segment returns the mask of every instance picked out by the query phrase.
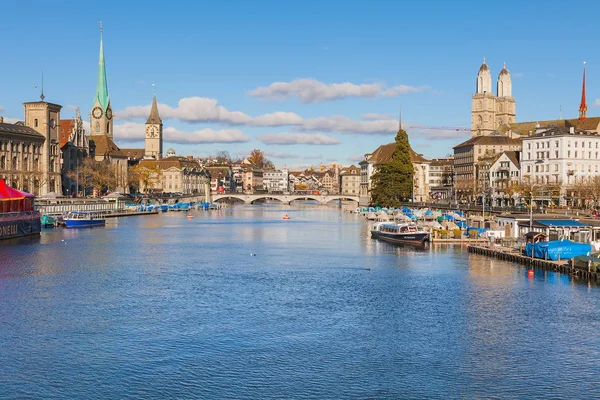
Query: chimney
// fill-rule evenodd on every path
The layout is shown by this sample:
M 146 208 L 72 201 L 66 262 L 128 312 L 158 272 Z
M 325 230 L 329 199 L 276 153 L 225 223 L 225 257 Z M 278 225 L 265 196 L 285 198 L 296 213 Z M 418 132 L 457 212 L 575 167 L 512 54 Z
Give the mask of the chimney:
M 545 130 L 545 129 L 540 126 L 539 122 L 536 123 L 536 128 L 535 132 L 536 134 L 541 132 Z
M 575 133 L 574 128 L 575 127 L 571 126 L 569 132 L 570 134 L 574 134 Z

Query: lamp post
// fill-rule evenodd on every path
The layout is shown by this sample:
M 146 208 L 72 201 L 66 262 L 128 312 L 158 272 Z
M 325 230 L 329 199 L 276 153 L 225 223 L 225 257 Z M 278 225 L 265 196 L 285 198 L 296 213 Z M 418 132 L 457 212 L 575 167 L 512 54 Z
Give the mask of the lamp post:
M 529 222 L 530 233 L 532 230 L 532 214 L 533 196 L 533 192 L 531 189 L 530 194 L 530 224 Z

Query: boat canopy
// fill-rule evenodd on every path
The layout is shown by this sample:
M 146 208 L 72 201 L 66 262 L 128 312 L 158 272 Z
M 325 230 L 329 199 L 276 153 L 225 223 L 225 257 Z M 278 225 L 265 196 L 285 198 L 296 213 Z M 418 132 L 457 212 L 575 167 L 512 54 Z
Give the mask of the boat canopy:
M 0 213 L 17 212 L 32 211 L 33 209 L 31 202 L 31 198 L 33 195 L 17 190 L 8 186 L 4 180 L 0 179 Z
M 525 251 L 527 256 L 533 255 L 536 258 L 552 260 L 567 259 L 583 255 L 589 255 L 592 249 L 590 244 L 584 243 L 573 242 L 569 240 L 557 240 L 553 241 L 532 243 L 527 243 Z

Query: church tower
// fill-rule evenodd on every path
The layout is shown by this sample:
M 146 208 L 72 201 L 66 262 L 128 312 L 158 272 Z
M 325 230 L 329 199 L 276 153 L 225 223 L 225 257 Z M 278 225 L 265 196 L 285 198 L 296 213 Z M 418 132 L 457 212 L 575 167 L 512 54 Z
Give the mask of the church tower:
M 515 100 L 512 96 L 512 84 L 510 74 L 506 67 L 506 63 L 504 63 L 504 67 L 500 72 L 498 77 L 497 86 L 496 113 L 495 122 L 496 120 L 496 129 L 504 125 L 508 125 L 515 122 L 516 112 L 516 105 Z
M 587 107 L 586 102 L 586 96 L 585 89 L 586 81 L 585 83 L 586 77 L 586 72 L 585 65 L 586 63 L 584 62 L 583 82 L 582 87 L 582 94 L 581 101 L 579 109 L 579 120 L 582 122 L 586 120 Z
M 472 122 L 471 126 L 472 136 L 482 136 L 489 135 L 494 132 L 496 127 L 495 118 L 496 97 L 492 91 L 492 80 L 490 70 L 484 57 L 483 63 L 480 67 L 477 78 L 476 87 L 476 92 L 472 97 Z
M 100 48 L 98 74 L 97 84 L 94 102 L 90 115 L 90 133 L 92 136 L 103 135 L 113 138 L 113 117 L 108 90 L 107 84 L 105 64 L 102 35 L 102 25 L 100 25 Z
M 158 159 L 162 158 L 163 144 L 163 125 L 159 115 L 156 98 L 154 94 L 150 114 L 146 122 L 145 151 L 145 158 L 149 158 Z

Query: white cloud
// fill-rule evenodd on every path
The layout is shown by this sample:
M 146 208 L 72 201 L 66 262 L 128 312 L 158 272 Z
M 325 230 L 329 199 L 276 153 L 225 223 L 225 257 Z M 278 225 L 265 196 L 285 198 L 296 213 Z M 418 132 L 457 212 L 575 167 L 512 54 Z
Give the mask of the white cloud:
M 594 107 L 596 107 L 600 106 L 600 98 L 597 98 L 593 104 Z
M 322 134 L 291 133 L 268 133 L 266 134 L 258 135 L 257 137 L 262 143 L 267 144 L 290 145 L 302 144 L 313 145 L 333 145 L 341 143 L 337 138 L 330 137 L 326 135 Z
M 405 85 L 398 85 L 385 90 L 381 94 L 382 96 L 387 97 L 395 97 L 410 93 L 422 92 L 429 88 L 426 86 L 416 87 Z
M 364 160 L 365 158 L 364 154 L 356 154 L 358 155 L 353 155 L 347 158 L 349 160 L 347 161 L 355 162 L 359 162 Z
M 298 98 L 302 103 L 315 103 L 341 99 L 348 97 L 374 97 L 382 90 L 382 84 L 377 83 L 357 85 L 349 82 L 327 84 L 310 78 L 308 79 L 298 79 L 288 82 L 275 82 L 266 87 L 259 87 L 248 92 L 249 95 L 261 98 L 267 100 L 281 101 L 294 97 Z
M 280 159 L 287 158 L 298 158 L 298 156 L 294 154 L 283 152 L 278 152 L 264 151 L 264 155 L 269 158 L 276 158 Z
M 241 143 L 250 141 L 250 138 L 241 131 L 236 129 L 222 130 L 216 130 L 208 128 L 191 132 L 186 132 L 180 131 L 172 127 L 169 127 L 164 130 L 164 137 L 167 142 L 182 144 L 209 143 Z
M 392 120 L 357 121 L 344 116 L 335 115 L 328 117 L 321 117 L 305 120 L 300 129 L 308 131 L 319 131 L 358 134 L 387 134 L 397 132 L 398 121 Z
M 396 132 L 398 123 L 394 118 L 381 119 L 375 119 L 376 114 L 364 114 L 372 120 L 353 120 L 347 117 L 337 115 L 306 119 L 293 112 L 276 112 L 253 117 L 238 111 L 230 111 L 219 105 L 216 99 L 195 97 L 181 99 L 175 108 L 159 103 L 159 112 L 163 119 L 173 118 L 192 123 L 207 122 L 220 123 L 228 125 L 237 125 L 271 127 L 292 126 L 299 130 L 333 132 L 356 134 L 387 134 Z M 150 105 L 144 106 L 130 106 L 114 114 L 118 120 L 127 120 L 146 119 L 150 112 Z
M 383 120 L 392 119 L 396 118 L 393 115 L 389 114 L 387 114 L 371 113 L 361 114 L 361 118 L 367 120 Z
M 0 106 L 0 111 L 4 111 L 5 108 L 1 105 Z
M 172 127 L 168 127 L 163 130 L 164 136 L 164 141 L 172 143 L 183 144 L 210 143 L 238 143 L 251 141 L 242 131 L 236 129 L 222 130 L 216 130 L 208 128 L 191 132 L 184 132 Z M 144 139 L 145 135 L 145 125 L 140 123 L 132 123 L 128 122 L 123 124 L 114 126 L 114 135 L 116 140 L 125 141 L 140 141 Z
M 320 160 L 324 158 L 325 157 L 321 154 L 316 154 L 314 155 L 308 155 L 303 157 L 303 159 L 308 160 Z
M 515 72 L 517 73 L 513 73 L 512 76 L 516 78 L 521 78 L 525 76 L 525 74 L 521 72 Z
M 77 110 L 78 106 L 74 105 L 68 105 L 67 104 L 66 109 L 70 110 L 75 111 Z
M 189 97 L 180 99 L 176 108 L 163 104 L 159 104 L 159 113 L 163 119 L 174 118 L 189 122 L 220 122 L 235 125 L 248 124 L 252 121 L 251 117 L 241 112 L 228 110 L 224 107 L 218 105 L 218 101 L 214 99 L 199 97 Z M 130 106 L 115 114 L 115 118 L 121 120 L 128 120 L 140 118 L 147 118 L 150 112 L 151 104 L 144 106 Z
M 249 95 L 258 97 L 264 100 L 281 101 L 291 98 L 297 98 L 303 103 L 317 103 L 329 101 L 338 100 L 349 97 L 356 97 L 371 98 L 377 96 L 392 97 L 414 92 L 421 92 L 428 88 L 426 86 L 416 87 L 406 85 L 402 85 L 386 88 L 383 83 L 355 84 L 350 82 L 338 83 L 324 83 L 312 78 L 306 78 L 293 80 L 289 82 L 275 82 L 265 87 L 259 87 L 248 92 Z

